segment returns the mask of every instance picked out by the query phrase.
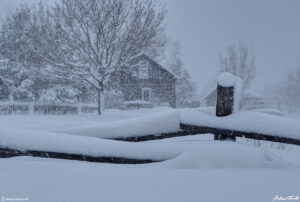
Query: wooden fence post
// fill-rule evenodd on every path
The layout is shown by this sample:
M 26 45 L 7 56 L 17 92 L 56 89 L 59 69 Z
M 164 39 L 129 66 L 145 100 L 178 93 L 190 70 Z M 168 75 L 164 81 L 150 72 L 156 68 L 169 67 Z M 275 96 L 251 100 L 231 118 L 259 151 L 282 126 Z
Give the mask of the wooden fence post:
M 234 103 L 235 83 L 235 76 L 229 73 L 222 73 L 219 77 L 219 79 L 217 89 L 217 97 L 216 112 L 216 116 L 219 117 L 227 116 L 233 113 L 234 107 Z M 234 141 L 237 139 L 233 136 L 227 135 L 216 133 L 218 134 L 214 134 L 214 140 L 229 140 Z

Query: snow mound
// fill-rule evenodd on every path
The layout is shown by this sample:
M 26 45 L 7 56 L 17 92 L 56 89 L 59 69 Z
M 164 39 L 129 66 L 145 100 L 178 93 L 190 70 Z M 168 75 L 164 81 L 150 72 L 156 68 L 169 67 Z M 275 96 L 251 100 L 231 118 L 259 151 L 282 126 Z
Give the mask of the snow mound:
M 262 109 L 256 109 L 252 110 L 255 111 L 268 114 L 273 115 L 279 116 L 283 117 L 284 115 L 285 114 L 281 111 L 277 109 L 273 108 L 264 108 Z
M 231 87 L 235 86 L 236 82 L 236 76 L 235 76 L 232 74 L 228 72 L 222 72 L 224 73 L 220 73 L 218 77 L 218 83 L 220 86 L 227 87 Z
M 263 150 L 258 148 L 240 144 L 232 142 L 206 141 L 202 141 L 200 142 L 191 142 L 186 145 L 181 155 L 175 158 L 161 163 L 165 166 L 171 168 L 187 169 L 208 168 L 218 169 L 225 168 L 237 168 L 241 169 L 258 168 L 289 168 L 294 166 L 282 160 L 276 155 L 268 151 Z
M 203 107 L 199 108 L 199 110 L 198 111 L 211 115 L 215 116 L 216 114 L 216 107 L 214 106 L 212 107 Z
M 181 122 L 186 124 L 211 127 L 218 128 L 248 132 L 259 133 L 268 135 L 272 135 L 282 137 L 300 139 L 300 121 L 298 120 L 267 114 L 259 112 L 251 111 L 243 111 L 224 117 L 218 117 L 201 112 L 197 111 L 189 110 L 182 110 L 181 117 Z
M 89 126 L 75 128 L 67 130 L 61 131 L 68 134 L 84 136 L 90 136 L 100 138 L 109 138 L 128 137 L 148 135 L 155 134 L 165 133 L 176 132 L 180 130 L 180 112 L 175 110 L 170 110 L 168 111 L 155 113 L 135 118 L 128 119 L 124 120 L 107 123 L 101 123 Z

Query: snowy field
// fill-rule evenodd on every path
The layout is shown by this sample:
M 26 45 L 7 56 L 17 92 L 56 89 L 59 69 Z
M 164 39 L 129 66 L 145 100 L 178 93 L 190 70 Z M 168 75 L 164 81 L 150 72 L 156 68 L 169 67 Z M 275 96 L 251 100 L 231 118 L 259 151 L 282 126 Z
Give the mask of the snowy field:
M 178 123 L 178 111 L 174 111 L 167 108 L 153 108 L 155 109 L 132 110 L 121 111 L 117 110 L 107 110 L 103 116 L 94 115 L 44 116 L 35 115 L 29 116 L 0 116 L 0 136 L 8 145 L 25 149 L 39 149 L 43 148 L 84 153 L 99 155 L 112 155 L 139 158 L 149 158 L 161 161 L 156 163 L 137 165 L 122 165 L 26 157 L 17 157 L 6 159 L 0 159 L 0 199 L 20 199 L 30 201 L 59 201 L 63 202 L 100 201 L 126 201 L 130 202 L 151 201 L 173 202 L 190 201 L 224 201 L 233 202 L 272 201 L 275 196 L 300 196 L 300 147 L 291 145 L 282 146 L 278 143 L 261 142 L 261 147 L 255 147 L 253 142 L 238 138 L 237 143 L 213 141 L 212 134 L 207 134 L 136 143 L 131 143 L 100 139 L 95 135 L 75 134 L 87 131 L 94 134 L 96 129 L 107 131 L 106 135 L 113 134 L 110 128 L 113 121 L 118 121 L 118 127 L 125 133 L 131 133 L 131 128 L 125 128 L 124 124 L 136 123 L 138 128 L 145 128 L 146 133 L 156 132 L 144 123 L 143 116 L 148 115 L 151 124 L 157 125 L 158 129 L 163 130 L 163 125 L 176 131 L 176 126 L 170 123 Z M 164 112 L 161 118 L 157 117 L 157 112 Z M 201 109 L 202 112 L 210 113 L 208 109 Z M 22 145 L 12 144 L 14 141 Z M 10 139 L 10 135 L 17 140 Z M 118 130 L 116 134 L 122 134 Z

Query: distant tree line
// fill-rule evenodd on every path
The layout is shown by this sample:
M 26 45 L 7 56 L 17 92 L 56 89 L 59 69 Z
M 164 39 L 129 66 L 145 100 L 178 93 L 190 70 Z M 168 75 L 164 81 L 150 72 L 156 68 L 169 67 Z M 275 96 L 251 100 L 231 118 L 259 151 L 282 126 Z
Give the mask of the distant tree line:
M 268 94 L 271 98 L 277 102 L 280 108 L 286 109 L 290 111 L 291 112 L 298 112 L 294 110 L 300 110 L 300 68 L 296 68 L 296 69 L 286 74 L 280 82 L 272 88 Z
M 167 55 L 166 64 L 167 68 L 173 72 L 177 77 L 176 88 L 176 101 L 177 107 L 181 108 L 186 107 L 190 107 L 193 101 L 197 100 L 197 90 L 196 83 L 192 81 L 192 79 L 189 73 L 186 68 L 185 69 L 182 60 L 181 44 L 179 40 L 173 40 L 169 39 L 167 43 Z
M 249 89 L 255 77 L 256 68 L 255 57 L 253 50 L 246 45 L 241 43 L 238 47 L 234 46 L 232 46 L 228 47 L 225 53 L 226 54 L 221 54 L 220 59 L 220 71 L 223 72 L 229 72 L 236 76 L 237 76 L 242 79 L 243 83 L 243 88 L 245 89 Z

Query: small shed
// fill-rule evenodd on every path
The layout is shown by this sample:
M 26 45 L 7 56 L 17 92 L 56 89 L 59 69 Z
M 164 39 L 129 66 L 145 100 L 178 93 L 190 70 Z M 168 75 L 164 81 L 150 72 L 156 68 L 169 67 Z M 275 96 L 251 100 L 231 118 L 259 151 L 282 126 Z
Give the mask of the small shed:
M 214 89 L 207 94 L 209 95 L 205 96 L 204 101 L 205 105 L 208 106 L 216 106 L 217 98 L 217 88 Z

